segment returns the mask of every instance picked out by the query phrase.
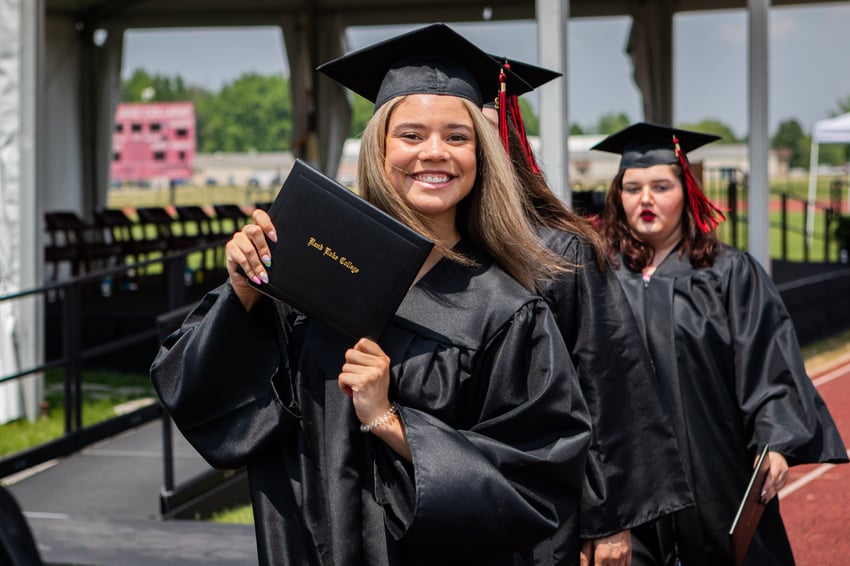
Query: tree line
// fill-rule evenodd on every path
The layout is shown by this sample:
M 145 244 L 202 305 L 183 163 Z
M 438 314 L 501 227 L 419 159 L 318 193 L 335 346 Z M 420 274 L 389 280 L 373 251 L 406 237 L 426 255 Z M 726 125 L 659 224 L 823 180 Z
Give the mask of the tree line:
M 153 102 L 192 101 L 195 106 L 197 151 L 204 153 L 262 151 L 289 151 L 292 134 L 292 104 L 288 78 L 281 75 L 244 74 L 215 92 L 196 86 L 187 85 L 180 75 L 172 77 L 149 73 L 143 69 L 136 69 L 128 79 L 121 81 L 121 102 Z M 781 122 L 771 141 L 771 147 L 781 152 L 781 157 L 792 167 L 809 168 L 811 138 L 795 118 Z M 626 113 L 610 113 L 602 116 L 592 126 L 571 125 L 570 135 L 595 134 L 608 135 L 634 122 Z M 744 143 L 747 139 L 738 139 L 731 127 L 719 120 L 707 119 L 691 124 L 676 124 L 680 128 L 697 130 L 718 135 L 723 139 L 718 143 Z M 350 137 L 359 137 L 373 111 L 373 103 L 354 95 Z M 850 145 L 829 145 L 820 146 L 820 164 L 839 165 L 850 162 Z M 539 135 L 539 119 L 527 100 L 519 99 L 528 135 Z M 836 115 L 850 111 L 850 94 L 846 99 L 838 101 Z

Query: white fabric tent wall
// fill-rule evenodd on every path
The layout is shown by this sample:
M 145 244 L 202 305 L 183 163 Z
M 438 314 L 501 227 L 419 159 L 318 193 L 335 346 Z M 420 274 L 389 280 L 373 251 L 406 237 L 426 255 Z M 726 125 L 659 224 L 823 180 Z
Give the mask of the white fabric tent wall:
M 346 52 L 345 39 L 345 25 L 341 15 L 319 16 L 315 22 L 306 17 L 288 18 L 281 23 L 289 65 L 293 107 L 305 110 L 293 112 L 293 128 L 292 151 L 295 156 L 306 161 L 332 177 L 337 175 L 341 158 L 343 145 L 348 137 L 351 114 L 348 91 L 333 81 L 314 71 L 319 63 L 339 57 Z
M 42 262 L 36 250 L 41 250 L 36 241 L 39 228 L 29 221 L 36 199 L 35 177 L 37 84 L 36 65 L 40 27 L 37 15 L 42 7 L 41 0 L 0 0 L 0 295 L 11 294 L 34 286 L 36 265 Z M 38 329 L 42 318 L 36 301 L 16 300 L 0 302 L 0 376 L 14 375 L 23 367 L 32 367 L 39 357 Z M 43 379 L 40 374 L 0 384 L 0 423 L 26 415 L 31 421 L 37 417 Z
M 351 109 L 348 91 L 339 84 L 325 76 L 317 73 L 317 105 L 319 109 L 317 122 L 319 145 L 319 169 L 331 176 L 336 176 L 339 166 L 343 146 L 349 134 L 351 117 Z M 337 58 L 345 52 L 345 23 L 341 15 L 333 15 L 319 16 L 317 24 L 317 33 L 316 59 L 311 63 L 313 69 L 323 62 Z
M 318 149 L 315 131 L 311 131 L 311 122 L 316 111 L 314 76 L 310 54 L 310 34 L 306 17 L 284 19 L 281 25 L 290 74 L 290 84 L 293 108 L 304 109 L 299 112 L 292 112 L 292 133 L 291 150 L 294 156 L 317 166 L 317 157 Z
M 20 199 L 19 166 L 20 142 L 17 131 L 20 96 L 20 76 L 18 64 L 19 54 L 20 20 L 17 2 L 0 1 L 0 38 L 4 39 L 0 44 L 0 296 L 13 293 L 20 288 L 17 279 L 18 266 L 15 259 L 18 252 L 19 240 L 16 233 L 20 222 Z M 15 327 L 14 302 L 5 301 L 0 304 L 0 377 L 16 373 L 19 369 L 14 337 Z M 19 379 L 0 384 L 0 425 L 23 416 L 22 392 Z
M 47 115 L 46 122 L 51 133 L 44 141 L 45 151 L 49 158 L 40 164 L 45 192 L 40 198 L 41 206 L 53 210 L 71 210 L 82 212 L 84 187 L 82 183 L 82 152 L 80 140 L 77 135 L 80 131 L 82 120 L 90 118 L 81 116 L 79 58 L 79 45 L 76 29 L 65 19 L 48 17 L 45 22 L 46 42 L 44 53 L 44 104 Z
M 71 209 L 89 218 L 95 206 L 106 202 L 109 170 L 112 127 L 120 86 L 120 70 L 123 34 L 121 29 L 108 29 L 105 41 L 100 45 L 95 45 L 92 39 L 93 30 L 77 30 L 73 22 L 66 18 L 48 16 L 46 20 L 45 79 L 45 105 L 46 123 L 50 133 L 43 141 L 46 154 L 50 156 L 42 165 L 44 194 L 40 203 L 46 208 L 39 210 L 39 220 L 44 209 Z
M 816 198 L 816 188 L 819 153 L 819 145 L 833 143 L 850 144 L 850 112 L 836 117 L 816 122 L 813 129 L 810 159 L 808 196 L 808 213 L 806 231 L 810 243 L 813 236 L 814 226 L 814 206 Z M 848 206 L 850 206 L 850 185 L 848 191 Z
M 641 93 L 643 109 L 643 120 L 659 124 L 673 124 L 673 24 L 674 4 L 673 0 L 635 0 L 633 7 L 632 23 L 626 50 L 632 60 L 634 81 Z

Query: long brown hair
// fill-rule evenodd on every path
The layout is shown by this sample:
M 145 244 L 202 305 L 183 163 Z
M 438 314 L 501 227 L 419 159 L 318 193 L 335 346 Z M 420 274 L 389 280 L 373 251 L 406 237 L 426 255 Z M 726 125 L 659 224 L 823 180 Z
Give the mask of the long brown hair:
M 471 117 L 476 137 L 476 151 L 477 171 L 475 184 L 470 194 L 457 206 L 457 229 L 477 247 L 489 255 L 507 272 L 529 289 L 533 289 L 536 281 L 550 279 L 565 270 L 562 260 L 542 243 L 524 213 L 519 182 L 494 130 L 479 108 L 465 99 L 460 99 Z M 358 162 L 358 186 L 365 199 L 420 233 L 436 242 L 436 238 L 428 223 L 427 217 L 413 209 L 395 190 L 386 175 L 384 167 L 387 132 L 392 112 L 406 96 L 400 96 L 382 105 L 368 122 L 363 134 Z M 470 260 L 458 252 L 438 243 L 437 247 L 442 254 L 453 261 L 469 264 Z
M 508 140 L 510 157 L 519 180 L 523 197 L 526 202 L 525 208 L 531 222 L 536 226 L 565 231 L 579 236 L 589 243 L 600 268 L 604 269 L 605 261 L 604 244 L 599 234 L 593 227 L 588 220 L 571 210 L 554 194 L 542 173 L 535 173 L 527 156 L 518 131 L 512 120 L 508 120 Z
M 651 264 L 654 257 L 654 249 L 638 237 L 631 229 L 622 204 L 621 191 L 625 170 L 621 170 L 614 178 L 607 193 L 605 207 L 602 214 L 600 231 L 605 244 L 607 254 L 613 265 L 617 266 L 616 253 L 621 253 L 627 266 L 632 270 L 639 271 Z M 713 265 L 716 255 L 719 241 L 715 229 L 705 232 L 698 229 L 690 207 L 684 205 L 681 218 L 682 244 L 679 248 L 679 254 L 687 254 L 693 267 L 707 267 Z M 673 172 L 681 181 L 683 196 L 687 204 L 687 188 L 681 166 L 677 164 L 669 164 Z

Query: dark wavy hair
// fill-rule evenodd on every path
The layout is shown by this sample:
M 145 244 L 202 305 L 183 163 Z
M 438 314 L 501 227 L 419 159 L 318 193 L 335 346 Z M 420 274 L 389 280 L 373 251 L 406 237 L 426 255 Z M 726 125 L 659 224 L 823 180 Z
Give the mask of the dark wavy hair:
M 605 205 L 600 221 L 600 231 L 605 247 L 607 256 L 614 266 L 618 266 L 615 253 L 619 252 L 630 269 L 639 271 L 650 264 L 654 257 L 654 249 L 643 241 L 630 229 L 621 200 L 622 182 L 625 170 L 621 170 L 613 179 L 607 193 Z M 693 267 L 707 267 L 713 265 L 717 252 L 719 240 L 715 230 L 704 232 L 698 229 L 693 213 L 688 205 L 687 187 L 681 166 L 677 164 L 669 164 L 682 184 L 684 203 L 682 214 L 682 244 L 679 248 L 679 255 L 687 254 Z

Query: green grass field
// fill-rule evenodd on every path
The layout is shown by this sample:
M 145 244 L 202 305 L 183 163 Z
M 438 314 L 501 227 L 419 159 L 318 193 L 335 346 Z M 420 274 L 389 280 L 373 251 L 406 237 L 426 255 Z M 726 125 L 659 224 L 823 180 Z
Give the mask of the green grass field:
M 92 371 L 83 373 L 83 394 L 84 400 L 82 414 L 83 426 L 89 426 L 116 416 L 122 405 L 128 402 L 155 398 L 155 393 L 148 375 L 137 375 L 123 374 L 105 371 Z M 64 433 L 65 410 L 63 405 L 64 395 L 64 376 L 59 370 L 49 370 L 45 376 L 45 404 L 40 418 L 34 422 L 21 419 L 0 425 L 0 458 L 61 437 Z

